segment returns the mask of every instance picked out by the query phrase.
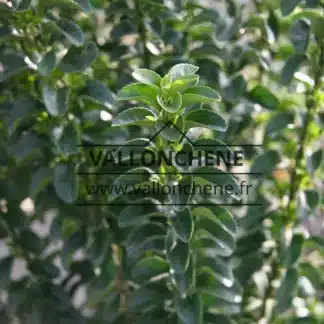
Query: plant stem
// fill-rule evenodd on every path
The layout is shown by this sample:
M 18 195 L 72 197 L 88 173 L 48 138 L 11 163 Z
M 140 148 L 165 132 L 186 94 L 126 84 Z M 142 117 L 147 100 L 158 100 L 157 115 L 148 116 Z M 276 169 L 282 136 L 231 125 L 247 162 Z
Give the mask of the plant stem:
M 144 15 L 140 4 L 140 0 L 134 0 L 135 8 L 137 16 L 137 18 L 138 24 L 137 22 L 138 31 L 140 38 L 143 51 L 143 55 L 144 67 L 148 69 L 150 69 L 150 54 L 146 46 L 147 41 L 147 37 L 146 30 L 144 22 Z
M 288 202 L 286 210 L 287 210 L 285 222 L 286 228 L 290 227 L 295 219 L 291 217 L 293 206 L 296 200 L 296 196 L 298 192 L 300 182 L 297 176 L 304 156 L 305 147 L 307 142 L 307 138 L 309 126 L 312 120 L 313 113 L 316 108 L 316 101 L 314 97 L 321 86 L 321 79 L 323 74 L 324 62 L 324 43 L 321 44 L 317 67 L 315 75 L 314 87 L 306 93 L 306 105 L 307 111 L 303 128 L 298 142 L 300 143 L 299 147 L 296 152 L 294 159 L 294 165 L 291 169 L 289 195 Z M 269 277 L 269 284 L 266 290 L 261 310 L 261 319 L 266 317 L 266 302 L 276 292 L 272 282 L 277 279 L 280 273 L 280 264 L 277 256 L 274 256 L 271 263 L 271 273 Z M 272 313 L 268 322 L 272 322 L 273 313 Z
M 287 221 L 289 224 L 290 217 L 292 210 L 293 202 L 295 202 L 297 193 L 299 188 L 300 181 L 297 177 L 298 173 L 297 173 L 301 166 L 302 161 L 304 158 L 304 154 L 308 132 L 309 126 L 312 120 L 313 113 L 316 108 L 316 103 L 314 97 L 316 93 L 319 89 L 321 85 L 321 78 L 323 74 L 324 56 L 324 44 L 321 44 L 320 52 L 317 67 L 315 74 L 315 80 L 313 89 L 307 92 L 306 97 L 306 105 L 307 111 L 304 124 L 301 135 L 299 141 L 300 145 L 295 155 L 293 168 L 291 170 L 290 180 L 291 184 L 290 186 L 288 202 L 287 209 Z

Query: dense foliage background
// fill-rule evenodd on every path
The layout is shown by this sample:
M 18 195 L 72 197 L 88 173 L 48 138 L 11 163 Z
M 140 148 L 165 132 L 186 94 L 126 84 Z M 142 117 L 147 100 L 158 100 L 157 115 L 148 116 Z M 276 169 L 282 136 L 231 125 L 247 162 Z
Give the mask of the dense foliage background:
M 0 239 L 0 299 L 0 323 L 193 323 L 260 323 L 324 323 L 323 155 L 324 94 L 322 81 L 324 65 L 324 2 L 320 0 L 243 1 L 139 0 L 34 0 L 1 1 L 0 6 Z M 77 200 L 91 201 L 81 182 L 96 182 L 101 175 L 77 176 L 76 172 L 93 170 L 85 159 L 87 149 L 79 144 L 120 144 L 139 137 L 150 137 L 150 126 L 112 127 L 112 122 L 120 112 L 135 105 L 130 102 L 117 101 L 116 92 L 133 81 L 132 72 L 138 68 L 151 69 L 163 76 L 177 63 L 188 63 L 199 67 L 200 82 L 217 91 L 223 97 L 221 102 L 204 104 L 204 108 L 219 113 L 229 123 L 226 132 L 203 128 L 190 133 L 191 139 L 205 138 L 221 140 L 227 144 L 262 144 L 259 154 L 248 150 L 247 171 L 264 173 L 262 177 L 250 179 L 259 188 L 251 200 L 263 205 L 226 207 L 230 212 L 207 210 L 212 216 L 205 221 L 193 211 L 191 241 L 171 238 L 169 222 L 177 233 L 187 226 L 186 218 L 178 218 L 177 224 L 170 210 L 159 210 L 159 216 L 139 206 L 76 206 Z M 167 247 L 172 239 L 177 240 L 174 247 Z

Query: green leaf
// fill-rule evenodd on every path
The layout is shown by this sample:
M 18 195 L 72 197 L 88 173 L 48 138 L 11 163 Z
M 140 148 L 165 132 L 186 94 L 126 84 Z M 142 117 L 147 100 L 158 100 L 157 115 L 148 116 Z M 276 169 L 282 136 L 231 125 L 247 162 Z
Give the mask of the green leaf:
M 324 151 L 323 149 L 319 149 L 311 154 L 307 159 L 307 165 L 308 171 L 312 174 L 317 170 L 319 169 L 323 161 L 324 157 Z
M 295 72 L 299 69 L 303 62 L 305 62 L 307 58 L 306 55 L 296 53 L 289 57 L 284 66 L 281 73 L 281 78 L 284 85 L 288 85 L 290 83 L 294 76 Z
M 153 306 L 157 306 L 164 303 L 166 299 L 170 298 L 170 293 L 165 285 L 160 284 L 156 283 L 150 283 L 149 285 L 143 286 L 136 290 L 131 293 L 129 299 L 129 305 L 128 303 L 129 309 L 133 312 L 138 312 L 147 309 L 151 308 Z
M 29 189 L 29 193 L 32 198 L 35 198 L 40 191 L 48 184 L 51 178 L 51 171 L 49 168 L 45 167 L 41 167 L 36 170 L 36 171 L 32 173 L 31 181 Z
M 154 173 L 153 171 L 148 168 L 143 167 L 139 167 L 128 171 L 121 175 L 116 178 L 111 187 L 111 192 L 109 192 L 108 200 L 110 201 L 116 198 L 121 195 L 125 195 L 129 194 L 130 195 L 134 193 L 134 191 L 139 190 L 146 185 L 151 183 L 151 179 Z
M 175 239 L 174 234 L 173 236 L 173 231 L 169 231 L 166 237 L 166 250 L 167 258 L 173 271 L 180 274 L 186 272 L 187 269 L 189 264 L 190 256 L 189 246 L 188 243 Z
M 194 294 L 185 298 L 177 298 L 176 303 L 176 310 L 179 317 L 183 323 L 190 324 L 202 324 L 203 322 L 203 304 L 199 294 L 196 293 Z
M 89 1 L 90 0 L 73 0 L 74 2 L 78 4 L 78 6 L 84 10 L 84 11 L 88 12 L 92 10 L 92 7 Z
M 216 186 L 216 185 L 220 186 L 219 191 L 227 196 L 240 197 L 241 193 L 240 187 L 237 182 L 237 181 L 232 175 L 221 170 L 213 167 L 196 167 L 193 171 L 194 180 L 196 184 L 201 184 L 202 186 L 207 182 L 212 184 Z M 211 186 L 209 195 L 213 194 L 213 187 Z
M 203 291 L 201 294 L 203 300 L 204 306 L 206 309 L 208 313 L 216 315 L 218 314 L 225 315 L 230 315 L 239 314 L 241 311 L 241 307 L 240 303 L 234 303 L 223 300 L 217 297 L 214 293 L 215 292 L 207 291 Z
M 2 53 L 0 51 L 0 82 L 2 82 L 11 77 L 20 73 L 28 68 L 27 64 L 25 62 L 24 57 L 16 53 L 12 52 L 8 52 Z
M 13 0 L 14 10 L 17 11 L 24 11 L 28 10 L 32 2 L 32 0 L 15 0 L 14 2 Z
M 45 54 L 41 61 L 40 61 L 38 65 L 38 69 L 39 73 L 43 76 L 49 76 L 52 72 L 54 69 L 56 65 L 56 56 L 55 51 L 51 51 Z
M 177 92 L 171 97 L 165 100 L 163 97 L 164 96 L 158 95 L 157 97 L 157 101 L 162 108 L 166 111 L 172 113 L 176 113 L 181 107 L 182 103 L 182 99 L 181 94 Z M 170 103 L 169 101 L 170 99 Z
M 159 107 L 156 98 L 160 93 L 160 89 L 157 86 L 138 83 L 133 83 L 126 86 L 120 90 L 117 94 L 117 100 L 123 101 L 128 100 L 135 100 L 139 102 L 143 102 L 149 104 L 150 104 L 154 107 Z
M 229 262 L 226 262 L 221 258 L 214 255 L 208 256 L 208 253 L 207 256 L 204 256 L 198 259 L 199 273 L 203 273 L 206 272 L 216 278 L 218 281 L 223 282 L 229 287 L 230 287 L 234 284 L 234 280 L 235 280 L 233 272 L 232 267 Z
M 199 110 L 194 110 L 189 112 L 189 113 L 186 117 L 186 127 L 187 129 L 195 127 L 204 127 L 215 130 L 222 131 L 226 131 L 226 130 L 228 126 L 226 121 L 218 114 L 212 111 L 205 109 L 197 109 Z
M 288 15 L 294 11 L 295 7 L 299 4 L 300 0 L 281 0 L 280 3 L 281 11 L 283 15 L 284 16 Z
M 172 67 L 168 73 L 169 76 L 170 74 L 171 82 L 172 82 L 184 76 L 190 75 L 195 73 L 200 68 L 193 65 L 185 63 L 181 63 Z
M 164 259 L 158 256 L 150 256 L 142 259 L 137 262 L 134 267 L 131 271 L 131 276 L 134 281 L 145 281 L 162 274 L 170 272 L 169 271 L 169 266 L 168 262 Z
M 305 19 L 301 19 L 296 22 L 295 23 L 291 29 L 290 32 L 289 36 L 292 43 L 295 48 L 297 53 L 304 54 L 307 49 L 309 43 L 311 26 L 309 21 Z
M 281 131 L 288 128 L 287 126 L 290 124 L 294 123 L 294 114 L 291 112 L 279 112 L 270 119 L 266 127 L 266 134 L 271 135 L 275 135 Z
M 212 238 L 217 245 L 219 249 L 223 255 L 231 255 L 234 251 L 236 247 L 234 235 L 218 220 L 208 208 L 203 207 L 193 208 L 192 212 L 193 216 L 198 219 L 195 224 L 195 239 L 202 237 L 208 237 Z
M 76 46 L 82 46 L 84 43 L 84 35 L 81 28 L 75 23 L 73 21 L 63 18 L 58 19 L 60 20 L 55 21 L 55 22 L 57 26 L 60 30 L 63 35 L 70 41 L 70 43 Z
M 114 109 L 116 105 L 116 102 L 114 93 L 102 82 L 98 80 L 89 80 L 86 86 L 83 90 L 81 95 L 82 97 L 99 104 L 107 108 L 108 109 Z
M 257 156 L 250 170 L 251 173 L 262 173 L 266 175 L 269 175 L 275 169 L 277 164 L 279 163 L 280 159 L 278 152 L 271 150 Z
M 191 196 L 192 190 L 193 180 L 191 175 L 188 176 L 183 176 L 183 178 L 179 180 L 176 184 L 171 187 L 171 194 L 170 192 L 169 198 L 172 204 L 174 204 L 174 208 L 178 211 L 182 211 L 189 202 Z
M 14 260 L 12 256 L 7 256 L 9 257 L 1 258 L 0 261 L 0 287 L 1 289 L 5 289 L 6 286 L 9 285 L 10 281 L 11 274 L 12 270 L 13 260 Z
M 46 108 L 50 115 L 54 116 L 58 116 L 64 114 L 68 109 L 68 105 L 70 90 L 66 87 L 57 89 L 57 90 L 48 85 L 47 85 L 43 87 L 43 98 Z
M 310 189 L 309 190 L 305 190 L 301 192 L 301 198 L 300 196 L 302 206 L 307 210 L 313 210 L 319 205 L 320 201 L 320 195 L 316 190 Z
M 249 92 L 248 97 L 251 101 L 258 104 L 267 109 L 272 110 L 276 110 L 279 105 L 279 101 L 275 95 L 270 91 L 266 88 L 262 86 L 256 86 Z
M 193 234 L 194 226 L 194 224 L 192 216 L 190 211 L 187 206 L 184 210 L 177 212 L 175 216 L 170 217 L 170 219 L 171 225 L 180 239 L 185 242 L 189 242 L 190 241 Z
M 138 201 L 137 200 L 135 205 L 126 206 L 120 213 L 118 217 L 119 226 L 122 227 L 139 225 L 145 222 L 151 216 L 159 216 L 163 215 L 156 201 L 148 198 Z
M 208 201 L 204 201 L 200 202 L 199 207 L 197 207 L 193 208 L 192 212 L 194 216 L 202 216 L 220 224 L 224 230 L 225 230 L 229 233 L 234 237 L 236 233 L 237 229 L 237 226 L 235 221 L 231 213 L 226 209 L 222 207 L 215 205 Z
M 195 287 L 196 275 L 196 271 L 194 262 L 192 257 L 191 256 L 188 267 L 185 273 L 176 273 L 172 274 L 175 282 L 175 284 L 179 291 L 181 295 L 187 294 L 189 291 L 193 291 Z
M 242 299 L 241 294 L 241 288 L 237 282 L 233 282 L 231 285 L 227 282 L 222 281 L 211 275 L 205 272 L 198 276 L 197 281 L 197 288 L 202 291 L 207 291 L 211 293 L 216 297 L 224 301 L 232 303 L 241 303 Z
M 184 120 L 181 114 L 177 119 L 176 123 L 173 123 L 169 121 L 165 121 L 161 119 L 158 120 L 156 124 L 156 133 L 154 134 L 159 134 L 164 138 L 167 140 L 175 142 L 179 141 L 182 136 L 183 138 L 184 130 Z
M 43 243 L 41 239 L 37 234 L 32 231 L 28 229 L 25 229 L 21 231 L 19 238 L 19 242 L 22 246 L 23 249 L 29 252 L 31 252 L 37 255 L 41 253 L 43 249 L 42 247 Z
M 291 268 L 287 270 L 279 287 L 276 294 L 276 298 L 277 304 L 275 308 L 275 314 L 280 314 L 288 310 L 292 305 L 292 301 L 295 296 L 298 280 L 298 273 L 296 269 L 295 268 Z
M 62 154 L 68 155 L 75 154 L 79 153 L 80 151 L 79 145 L 81 144 L 80 133 L 78 128 L 75 122 L 71 122 L 69 123 L 63 127 L 62 126 L 54 129 L 54 138 L 53 140 L 55 144 L 58 148 Z
M 132 74 L 133 78 L 138 81 L 145 84 L 151 84 L 159 86 L 161 81 L 161 79 L 160 75 L 155 72 L 151 70 L 145 69 L 136 69 Z
M 299 259 L 301 255 L 303 246 L 305 240 L 304 236 L 300 233 L 294 233 L 289 248 L 288 246 L 286 261 L 287 268 L 289 268 L 295 265 L 295 264 Z
M 28 266 L 30 271 L 34 274 L 48 280 L 49 279 L 54 279 L 59 276 L 60 272 L 58 268 L 48 260 L 43 260 L 35 259 L 30 262 Z
M 71 47 L 67 53 L 63 58 L 60 65 L 64 72 L 82 72 L 88 68 L 97 57 L 99 54 L 98 48 L 95 43 L 91 41 L 82 47 L 74 47 L 76 46 Z
M 170 91 L 174 93 L 175 92 L 182 92 L 186 90 L 191 87 L 193 87 L 197 85 L 199 80 L 199 76 L 197 75 L 189 75 L 176 79 L 171 85 L 171 89 Z
M 143 126 L 152 124 L 153 121 L 157 119 L 157 117 L 153 112 L 152 110 L 142 107 L 133 107 L 135 108 L 130 108 L 124 111 L 119 114 L 114 118 L 112 122 L 112 126 L 121 126 L 138 125 Z
M 216 101 L 221 101 L 221 98 L 219 94 L 214 90 L 206 86 L 200 85 L 197 86 L 188 88 L 183 94 L 183 106 L 185 107 L 192 104 L 199 103 L 211 103 Z
M 59 198 L 66 203 L 72 203 L 76 200 L 77 196 L 77 183 L 76 178 L 75 169 L 73 165 L 69 163 L 61 163 L 54 168 L 53 181 L 54 188 Z

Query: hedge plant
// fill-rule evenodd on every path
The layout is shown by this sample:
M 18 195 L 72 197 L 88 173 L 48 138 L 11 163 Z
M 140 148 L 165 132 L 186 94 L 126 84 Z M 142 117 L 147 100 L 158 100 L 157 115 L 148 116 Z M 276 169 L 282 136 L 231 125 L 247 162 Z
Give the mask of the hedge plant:
M 0 162 L 0 323 L 213 323 L 240 324 L 323 323 L 323 275 L 323 132 L 324 4 L 322 0 L 232 1 L 156 0 L 68 0 L 46 1 L 17 0 L 0 2 L 0 143 L 2 151 Z M 155 158 L 162 152 L 167 156 L 195 157 L 205 151 L 211 151 L 210 165 L 194 163 L 190 159 L 174 160 L 170 163 L 143 163 L 140 157 Z M 234 189 L 229 195 L 210 195 L 192 192 L 193 185 L 230 186 Z M 238 150 L 244 157 L 240 169 L 225 164 L 216 166 L 214 150 L 232 158 Z M 138 190 L 147 187 L 169 185 L 173 193 Z M 242 180 L 254 187 L 248 195 L 241 195 Z M 106 190 L 125 184 L 134 189 L 126 192 Z

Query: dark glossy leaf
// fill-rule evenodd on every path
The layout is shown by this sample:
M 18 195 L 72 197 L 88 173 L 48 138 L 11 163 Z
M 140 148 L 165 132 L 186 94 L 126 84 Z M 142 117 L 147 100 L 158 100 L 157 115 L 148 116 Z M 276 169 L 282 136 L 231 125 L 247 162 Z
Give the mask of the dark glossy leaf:
M 188 129 L 194 127 L 204 127 L 220 131 L 226 131 L 227 127 L 227 124 L 225 120 L 218 114 L 212 111 L 205 109 L 200 109 L 198 110 L 194 110 L 190 112 L 189 113 L 186 117 L 186 128 Z
M 24 57 L 18 54 L 19 53 L 9 52 L 0 53 L 0 62 L 1 66 L 0 73 L 0 82 L 2 82 L 11 77 L 27 69 L 28 67 L 26 63 L 25 62 Z
M 74 2 L 78 4 L 80 8 L 81 8 L 85 11 L 88 12 L 92 10 L 92 8 L 91 4 L 89 0 L 73 0 Z
M 306 60 L 306 56 L 305 55 L 296 53 L 289 57 L 284 66 L 281 73 L 281 77 L 283 84 L 288 85 L 291 81 L 293 78 L 295 73 L 300 67 L 302 63 Z
M 176 301 L 176 307 L 177 313 L 179 317 L 183 322 L 183 323 L 190 324 L 202 324 L 203 322 L 202 317 L 203 319 L 203 304 L 200 296 L 197 293 L 192 295 L 185 298 L 178 298 Z
M 68 103 L 70 91 L 67 87 L 57 89 L 57 90 L 48 85 L 43 87 L 43 98 L 46 108 L 50 115 L 54 116 L 58 116 L 64 114 L 68 109 Z
M 281 7 L 281 11 L 284 16 L 288 15 L 293 12 L 293 11 L 298 4 L 299 4 L 300 0 L 282 0 L 280 1 Z
M 294 114 L 291 112 L 279 112 L 279 113 L 273 116 L 269 121 L 266 127 L 266 133 L 269 135 L 275 135 L 281 131 L 282 131 L 288 128 L 288 125 L 293 123 L 294 121 Z
M 310 24 L 308 20 L 304 19 L 301 19 L 296 22 L 295 23 L 291 29 L 290 34 L 290 39 L 295 48 L 297 53 L 299 53 L 303 54 L 307 49 L 310 37 Z
M 176 213 L 176 215 L 170 218 L 171 224 L 179 238 L 183 241 L 185 242 L 189 242 L 192 236 L 194 228 L 194 224 L 192 216 L 190 210 L 187 206 L 185 209 Z
M 275 95 L 268 89 L 262 86 L 256 86 L 249 92 L 248 97 L 251 101 L 258 104 L 267 109 L 272 110 L 276 110 L 279 104 L 279 101 Z
M 307 165 L 308 171 L 312 174 L 317 170 L 319 169 L 324 159 L 324 151 L 323 149 L 319 149 L 311 154 L 307 159 Z
M 171 202 L 176 210 L 179 211 L 183 210 L 188 203 L 189 203 L 192 192 L 192 190 L 193 180 L 191 175 L 187 176 L 183 176 L 176 184 L 171 186 L 171 193 L 169 196 Z
M 62 163 L 57 165 L 54 169 L 53 178 L 53 184 L 56 192 L 59 198 L 66 203 L 72 203 L 76 200 L 77 196 L 77 183 L 76 178 L 75 169 L 73 165 L 69 163 Z
M 89 80 L 86 87 L 85 88 L 82 92 L 82 97 L 97 103 L 109 109 L 114 109 L 116 105 L 115 96 L 111 90 L 102 82 L 98 80 Z
M 82 30 L 77 24 L 70 20 L 63 18 L 61 18 L 55 22 L 57 26 L 65 37 L 74 45 L 76 46 L 80 46 L 84 44 L 84 36 Z
M 43 76 L 47 76 L 51 74 L 54 69 L 56 65 L 56 56 L 55 51 L 51 51 L 45 54 L 41 61 L 40 61 L 38 65 L 38 69 L 39 73 Z
M 271 150 L 269 151 L 261 154 L 257 156 L 250 170 L 251 173 L 261 173 L 265 175 L 267 175 L 271 173 L 276 167 L 280 160 L 279 155 L 276 151 Z
M 154 277 L 158 276 L 162 274 L 168 273 L 169 269 L 169 265 L 167 261 L 160 257 L 156 256 L 151 256 L 153 257 L 147 257 L 142 259 L 137 262 L 131 272 L 132 278 L 133 280 L 138 281 L 143 281 L 148 280 Z
M 60 65 L 64 72 L 81 72 L 88 68 L 97 57 L 99 54 L 99 50 L 94 42 L 90 42 L 81 47 L 71 47 L 67 53 L 63 58 Z
M 290 245 L 288 248 L 286 261 L 287 267 L 291 267 L 292 266 L 297 262 L 301 255 L 304 242 L 304 236 L 300 233 L 295 233 L 292 238 Z

